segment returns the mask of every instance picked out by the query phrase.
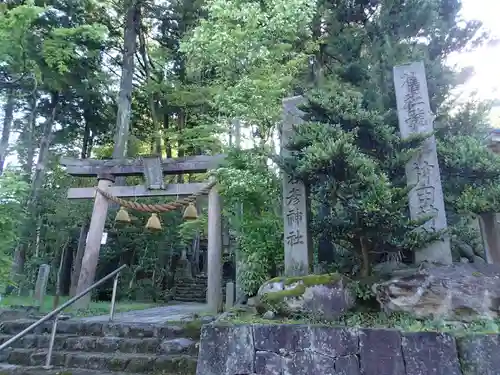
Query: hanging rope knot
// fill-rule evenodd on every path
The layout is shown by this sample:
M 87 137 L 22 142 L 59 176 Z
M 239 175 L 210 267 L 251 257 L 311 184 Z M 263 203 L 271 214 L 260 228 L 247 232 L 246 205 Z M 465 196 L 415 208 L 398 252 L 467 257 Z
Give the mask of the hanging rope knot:
M 114 202 L 118 204 L 123 207 L 140 212 L 157 213 L 167 212 L 175 210 L 183 207 L 195 202 L 198 196 L 204 195 L 208 193 L 212 187 L 216 185 L 216 181 L 214 181 L 209 183 L 203 188 L 198 192 L 191 195 L 186 198 L 180 199 L 173 202 L 161 204 L 148 204 L 131 201 L 120 198 L 113 195 L 109 192 L 96 187 L 97 191 L 109 200 Z

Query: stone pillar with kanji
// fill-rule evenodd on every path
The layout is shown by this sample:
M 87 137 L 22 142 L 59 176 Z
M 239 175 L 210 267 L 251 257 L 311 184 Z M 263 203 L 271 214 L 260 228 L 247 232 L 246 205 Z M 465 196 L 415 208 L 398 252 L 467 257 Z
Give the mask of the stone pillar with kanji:
M 411 218 L 416 220 L 425 216 L 432 216 L 421 228 L 430 231 L 446 230 L 447 226 L 440 172 L 438 161 L 435 136 L 431 135 L 423 143 L 421 148 L 407 164 L 406 169 L 407 184 L 413 187 L 409 194 L 409 206 Z M 434 115 L 431 111 L 425 71 L 423 62 L 415 62 L 413 63 L 394 67 L 394 79 L 400 132 L 403 139 L 408 138 L 415 134 L 432 134 L 433 130 Z M 445 235 L 439 240 L 434 242 L 419 250 L 415 254 L 415 263 L 425 262 L 448 264 L 452 262 L 452 257 L 449 237 Z
M 309 210 L 309 206 L 307 186 L 302 181 L 296 180 L 287 174 L 283 174 L 283 206 L 284 228 L 285 270 L 285 276 L 302 276 L 310 273 L 313 261 L 312 244 L 308 226 Z M 303 121 L 302 117 L 303 113 L 298 107 L 305 102 L 304 98 L 300 96 L 294 97 L 283 99 L 283 112 L 281 134 L 281 154 L 286 156 L 288 140 L 293 133 L 295 127 L 300 125 Z

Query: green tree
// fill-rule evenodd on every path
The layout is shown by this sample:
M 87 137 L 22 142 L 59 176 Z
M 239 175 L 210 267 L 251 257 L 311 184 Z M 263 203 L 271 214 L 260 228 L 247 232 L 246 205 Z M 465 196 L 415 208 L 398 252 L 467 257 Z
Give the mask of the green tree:
M 426 65 L 431 106 L 437 117 L 435 125 L 446 196 L 446 207 L 452 229 L 459 220 L 458 212 L 474 212 L 470 196 L 476 194 L 489 201 L 497 193 L 492 188 L 496 182 L 496 159 L 479 141 L 485 125 L 483 106 L 470 107 L 468 111 L 452 115 L 450 90 L 470 76 L 470 69 L 456 71 L 445 63 L 447 56 L 479 45 L 487 39 L 478 22 L 460 19 L 460 1 L 397 0 L 336 2 L 255 2 L 214 0 L 206 3 L 207 16 L 193 32 L 183 45 L 195 72 L 215 71 L 215 82 L 226 91 L 217 97 L 219 106 L 227 117 L 240 116 L 250 125 L 256 125 L 263 134 L 272 134 L 276 127 L 282 97 L 298 92 L 305 92 L 308 102 L 304 109 L 309 123 L 300 128 L 291 145 L 294 154 L 281 163 L 282 168 L 310 183 L 313 196 L 313 228 L 317 239 L 326 233 L 338 250 L 351 249 L 355 257 L 362 260 L 362 274 L 368 275 L 371 264 L 389 258 L 404 258 L 442 233 L 424 233 L 413 230 L 430 218 L 415 223 L 409 219 L 406 182 L 404 167 L 423 139 L 419 137 L 403 142 L 399 136 L 392 72 L 393 66 L 421 59 Z M 482 179 L 468 196 L 474 173 L 459 179 L 453 177 L 470 163 L 468 170 L 481 169 Z M 319 218 L 317 207 L 328 207 L 328 211 Z M 468 197 L 469 206 L 462 203 Z
M 15 273 L 21 274 L 26 258 L 27 244 L 31 241 L 34 219 L 31 215 L 35 212 L 43 186 L 51 152 L 58 141 L 65 141 L 59 136 L 68 130 L 60 110 L 95 82 L 93 78 L 100 69 L 100 53 L 107 35 L 106 27 L 97 22 L 89 6 L 75 8 L 63 1 L 53 5 L 44 3 L 38 6 L 33 1 L 19 4 L 14 3 L 0 14 L 0 34 L 11 35 L 3 39 L 0 48 L 0 58 L 6 79 L 7 96 L 12 95 L 12 89 L 18 90 L 18 97 L 27 103 L 29 112 L 20 128 L 22 132 L 20 138 L 26 147 L 23 159 L 26 163 L 24 170 L 26 181 L 31 182 L 31 189 L 27 199 L 27 212 L 25 230 L 15 252 Z M 36 165 L 32 159 L 38 154 Z M 37 121 L 39 115 L 45 118 L 41 121 Z M 84 5 L 92 5 L 93 1 L 88 1 Z M 86 12 L 84 17 L 77 11 Z M 56 130 L 58 124 L 60 130 Z
M 446 65 L 446 57 L 450 54 L 481 43 L 484 39 L 478 22 L 465 22 L 459 18 L 460 3 L 456 1 L 418 1 L 403 2 L 389 0 L 378 2 L 359 1 L 339 4 L 324 3 L 320 7 L 327 15 L 326 29 L 321 32 L 321 47 L 316 57 L 317 73 L 312 83 L 316 88 L 309 89 L 307 95 L 306 118 L 313 123 L 299 129 L 297 138 L 291 143 L 295 153 L 288 163 L 297 174 L 312 183 L 316 201 L 330 204 L 330 216 L 315 222 L 316 233 L 329 232 L 337 245 L 355 251 L 364 263 L 360 273 L 365 276 L 370 273 L 370 265 L 397 254 L 399 260 L 438 237 L 439 233 L 420 233 L 414 230 L 422 223 L 409 221 L 407 194 L 404 167 L 412 153 L 417 150 L 422 139 L 415 138 L 405 142 L 399 137 L 392 73 L 393 66 L 410 61 L 423 60 L 426 66 L 432 110 L 437 114 L 436 124 L 441 165 L 445 188 L 448 217 L 454 219 L 460 200 L 478 175 L 473 170 L 481 169 L 482 180 L 475 180 L 478 187 L 474 193 L 489 199 L 498 194 L 490 188 L 497 178 L 498 158 L 486 149 L 479 139 L 485 128 L 483 107 L 450 116 L 449 90 L 466 79 L 468 70 L 457 72 Z M 458 170 L 466 177 L 456 179 Z M 462 211 L 474 212 L 469 208 Z M 450 220 L 452 226 L 457 220 Z
M 21 234 L 21 227 L 26 213 L 22 206 L 29 190 L 29 185 L 22 179 L 22 175 L 17 170 L 6 170 L 4 174 L 0 177 L 0 286 L 2 289 L 9 284 L 12 280 L 10 272 L 12 263 L 12 258 L 11 253 Z

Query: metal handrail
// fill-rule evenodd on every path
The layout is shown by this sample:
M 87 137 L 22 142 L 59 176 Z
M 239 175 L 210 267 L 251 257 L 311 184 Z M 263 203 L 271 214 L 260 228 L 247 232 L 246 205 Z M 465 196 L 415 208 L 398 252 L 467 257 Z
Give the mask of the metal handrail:
M 113 277 L 115 277 L 113 285 L 113 290 L 110 311 L 110 321 L 112 321 L 114 317 L 115 308 L 116 292 L 119 273 L 128 265 L 123 265 L 117 269 L 93 284 L 89 287 L 80 293 L 46 315 L 34 323 L 2 344 L 0 346 L 0 351 L 8 347 L 23 337 L 43 323 L 55 316 L 50 339 L 45 368 L 51 368 L 50 363 L 56 332 L 59 313 L 86 295 L 98 286 Z

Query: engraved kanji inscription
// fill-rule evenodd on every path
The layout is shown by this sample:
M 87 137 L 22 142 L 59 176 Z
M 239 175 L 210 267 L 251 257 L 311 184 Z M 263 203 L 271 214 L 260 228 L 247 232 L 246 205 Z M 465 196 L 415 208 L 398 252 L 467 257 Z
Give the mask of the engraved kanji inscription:
M 296 207 L 291 207 L 288 211 L 286 215 L 288 223 L 291 226 L 300 224 L 302 222 L 304 215 L 305 214 Z
M 416 171 L 417 177 L 417 184 L 420 185 L 426 186 L 431 185 L 431 180 L 432 172 L 435 166 L 427 161 L 422 161 L 422 156 L 419 161 L 414 163 L 414 167 Z
M 414 72 L 409 72 L 404 74 L 403 79 L 403 85 L 406 89 L 406 92 L 404 96 L 404 106 L 403 108 L 407 110 L 408 116 L 405 121 L 409 128 L 414 132 L 418 132 L 421 128 L 425 126 L 426 116 L 425 110 L 422 106 L 424 103 L 421 93 L 421 86 Z
M 294 205 L 298 205 L 300 202 L 300 197 L 301 197 L 299 188 L 294 186 L 292 186 L 287 196 L 286 197 L 286 204 L 289 206 Z
M 426 187 L 422 187 L 415 190 L 418 198 L 419 206 L 418 205 L 420 213 L 424 213 L 428 214 L 432 207 L 433 209 L 435 188 L 432 186 L 424 186 Z
M 290 175 L 287 175 L 287 180 L 288 184 L 294 184 L 299 183 L 299 180 Z
M 436 216 L 439 211 L 434 205 L 435 195 L 435 188 L 431 186 L 425 186 L 415 190 L 418 198 L 418 210 L 417 215 L 419 216 L 430 215 L 435 216 L 427 222 L 424 226 L 429 230 L 435 230 Z
M 286 242 L 291 246 L 297 245 L 300 244 L 304 244 L 304 237 L 299 230 L 298 228 L 297 230 L 289 232 L 287 236 L 286 237 Z

